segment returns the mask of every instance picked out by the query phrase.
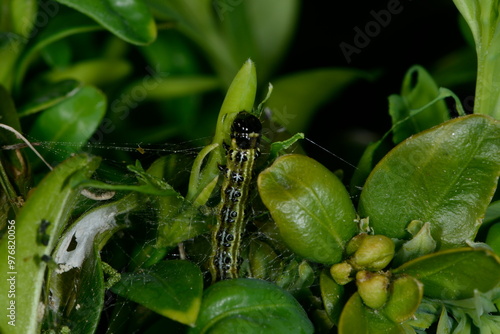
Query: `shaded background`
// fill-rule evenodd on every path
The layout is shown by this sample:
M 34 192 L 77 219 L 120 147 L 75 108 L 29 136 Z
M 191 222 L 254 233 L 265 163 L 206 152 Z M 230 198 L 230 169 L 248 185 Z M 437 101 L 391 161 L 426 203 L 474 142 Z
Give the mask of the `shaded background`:
M 375 82 L 358 81 L 347 89 L 340 97 L 318 110 L 307 136 L 355 165 L 367 142 L 381 136 L 391 125 L 388 113 L 388 95 L 400 93 L 402 80 L 407 70 L 414 64 L 422 65 L 432 74 L 440 67 L 439 60 L 456 50 L 467 47 L 465 40 L 459 29 L 459 14 L 452 1 L 400 1 L 401 13 L 392 16 L 389 25 L 381 30 L 360 53 L 352 55 L 352 62 L 348 64 L 339 46 L 343 41 L 354 46 L 355 26 L 363 30 L 366 24 L 374 19 L 370 12 L 386 9 L 390 1 L 322 2 L 321 4 L 304 1 L 296 34 L 284 63 L 278 73 L 284 73 L 321 67 L 348 67 L 369 70 L 380 70 L 380 75 Z M 313 145 L 306 145 L 307 152 L 332 169 L 341 168 L 347 171 L 350 167 Z M 466 83 L 458 83 L 452 87 L 447 86 L 463 99 L 474 94 L 474 81 Z M 436 77 L 438 85 L 443 85 Z

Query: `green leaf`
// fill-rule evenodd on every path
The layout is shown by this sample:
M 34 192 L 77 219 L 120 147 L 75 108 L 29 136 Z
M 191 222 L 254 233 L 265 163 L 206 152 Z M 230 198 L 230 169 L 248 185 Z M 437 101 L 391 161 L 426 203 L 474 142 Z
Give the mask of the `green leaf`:
M 392 262 L 392 266 L 400 265 L 408 261 L 435 251 L 436 247 L 436 243 L 431 234 L 431 228 L 429 223 L 423 223 L 419 221 L 412 221 L 409 226 L 408 230 L 412 235 L 412 239 L 403 243 L 396 254 Z
M 366 181 L 367 178 L 377 163 L 385 156 L 392 146 L 389 146 L 389 141 L 388 136 L 383 136 L 385 137 L 381 139 L 368 145 L 361 157 L 358 163 L 350 182 L 350 192 L 351 196 L 355 197 L 359 197 L 362 187 Z
M 60 13 L 50 20 L 46 27 L 33 39 L 30 42 L 26 47 L 25 51 L 19 59 L 16 69 L 16 74 L 14 83 L 16 91 L 19 91 L 24 76 L 30 64 L 36 57 L 41 50 L 48 45 L 54 42 L 75 34 L 93 31 L 101 29 L 101 27 L 86 17 L 76 12 L 72 12 L 68 13 Z
M 64 333 L 63 327 L 70 328 L 71 333 L 88 334 L 95 333 L 103 309 L 105 296 L 104 277 L 100 259 L 95 253 L 84 259 L 80 269 L 76 271 L 83 273 L 81 275 L 75 274 L 76 270 L 60 275 L 58 282 L 61 286 L 50 285 L 51 296 L 55 302 L 47 304 L 45 311 L 53 322 L 45 325 L 59 333 Z M 57 288 L 66 290 L 63 296 Z M 53 309 L 57 306 L 62 306 L 59 310 Z M 71 282 L 78 282 L 72 285 Z
M 190 329 L 189 334 L 202 333 L 273 333 L 277 334 L 300 333 L 313 333 L 313 327 L 306 314 L 298 302 L 288 293 L 270 282 L 253 279 L 232 279 L 218 282 L 206 290 L 204 294 L 200 313 L 194 328 Z
M 50 290 L 51 300 L 46 306 L 46 317 L 48 328 L 61 332 L 61 326 L 66 326 L 74 333 L 95 333 L 104 305 L 104 296 L 105 288 L 103 270 L 108 265 L 101 263 L 100 252 L 111 236 L 126 225 L 118 222 L 117 217 L 133 210 L 144 203 L 137 194 L 131 194 L 115 202 L 101 206 L 81 216 L 62 236 L 53 254 L 53 263 L 58 266 L 49 272 L 48 289 Z M 116 280 L 119 275 L 115 273 L 108 281 Z
M 345 305 L 339 320 L 338 333 L 341 334 L 362 333 L 367 334 L 400 334 L 407 333 L 403 327 L 393 322 L 387 318 L 380 312 L 369 308 L 364 305 L 358 293 L 356 292 L 351 297 Z
M 106 109 L 106 96 L 99 90 L 91 86 L 84 86 L 73 95 L 44 111 L 36 120 L 29 134 L 37 140 L 57 142 L 58 141 L 76 143 L 76 146 L 66 148 L 70 153 L 79 149 L 92 135 L 104 116 Z
M 66 80 L 50 85 L 45 89 L 41 89 L 35 96 L 31 96 L 30 99 L 23 104 L 19 110 L 19 117 L 24 117 L 41 111 L 49 108 L 71 97 L 75 94 L 82 88 L 80 83 L 74 80 Z
M 258 64 L 258 72 L 259 82 L 267 81 L 271 73 L 284 53 L 293 33 L 299 9 L 299 0 L 276 0 L 272 2 L 264 0 L 255 0 L 250 2 L 214 2 L 213 6 L 221 25 L 221 33 L 236 61 L 240 62 L 250 57 Z
M 73 56 L 71 45 L 69 39 L 63 39 L 47 45 L 43 48 L 41 54 L 47 64 L 51 67 L 57 67 L 61 68 L 65 67 L 70 66 L 72 56 Z
M 496 201 L 491 203 L 487 209 L 484 219 L 484 224 L 487 225 L 491 224 L 495 222 L 500 222 L 500 199 Z
M 220 88 L 220 82 L 216 77 L 199 75 L 194 75 L 192 76 L 179 76 L 175 77 L 173 76 L 165 78 L 157 78 L 154 84 L 148 88 L 146 98 L 151 99 L 160 100 L 178 97 L 182 97 L 195 94 L 200 94 Z M 125 94 L 129 94 L 140 85 L 140 82 L 132 85 Z
M 198 197 L 204 190 L 214 184 L 220 173 L 217 167 L 223 160 L 224 149 L 222 143 L 229 138 L 230 127 L 238 112 L 243 111 L 252 112 L 256 93 L 256 88 L 257 82 L 255 66 L 251 60 L 247 60 L 236 75 L 233 80 L 227 92 L 219 113 L 214 137 L 211 145 L 218 145 L 218 148 L 211 150 L 208 160 L 205 167 L 201 172 L 199 178 L 191 178 L 190 183 L 190 188 L 186 198 L 191 201 Z M 203 150 L 198 157 L 202 158 L 207 153 Z
M 4 230 L 10 213 L 17 213 L 22 204 L 22 199 L 28 191 L 31 182 L 30 169 L 27 165 L 25 155 L 19 150 L 9 150 L 5 147 L 0 153 L 0 190 L 0 204 L 0 230 Z M 0 123 L 4 126 L 10 127 L 16 131 L 21 132 L 21 126 L 14 102 L 10 95 L 2 85 L 0 85 Z M 4 145 L 15 145 L 20 141 L 15 134 L 2 127 L 0 130 L 0 142 Z
M 62 230 L 71 212 L 78 193 L 77 189 L 72 188 L 71 184 L 76 181 L 87 178 L 98 166 L 100 159 L 83 155 L 77 155 L 59 165 L 43 179 L 28 199 L 13 223 L 9 224 L 15 226 L 15 252 L 10 251 L 10 255 L 15 257 L 15 268 L 8 268 L 8 261 L 0 261 L 0 268 L 2 273 L 16 272 L 16 327 L 10 327 L 5 320 L 0 323 L 0 331 L 15 334 L 34 334 L 39 333 L 38 310 L 47 264 L 41 260 L 42 256 L 50 254 L 60 236 Z M 46 245 L 40 241 L 41 220 L 45 220 L 50 223 L 44 232 L 48 241 Z M 2 238 L 0 242 L 0 252 L 8 255 L 8 238 Z M 4 292 L 9 290 L 9 281 L 1 280 L 0 286 Z M 9 298 L 2 298 L 2 308 L 7 309 Z
M 344 287 L 336 283 L 331 277 L 327 270 L 323 270 L 320 275 L 320 282 L 321 296 L 323 303 L 324 308 L 328 316 L 334 324 L 338 324 L 340 315 L 342 310 L 344 299 Z
M 262 172 L 258 178 L 258 188 L 263 202 L 269 210 L 280 231 L 280 234 L 285 242 L 295 253 L 312 261 L 328 264 L 334 264 L 341 260 L 345 244 L 353 237 L 357 229 L 355 222 L 356 215 L 348 193 L 336 176 L 323 166 L 311 158 L 301 155 L 286 155 L 277 159 L 272 166 Z
M 475 289 L 485 293 L 496 286 L 500 283 L 500 258 L 490 251 L 485 249 L 476 248 L 457 248 L 433 253 L 416 259 L 406 263 L 393 271 L 394 274 L 407 274 L 417 279 L 424 284 L 424 295 L 431 298 L 440 299 L 463 299 L 473 297 Z
M 464 245 L 468 241 L 472 241 L 478 229 L 483 216 L 495 190 L 500 172 L 500 124 L 489 117 L 477 115 L 472 115 L 457 118 L 414 136 L 401 143 L 382 159 L 372 172 L 364 185 L 359 204 L 359 214 L 364 217 L 369 217 L 371 226 L 377 234 L 382 234 L 394 238 L 407 238 L 406 225 L 414 220 L 431 223 L 432 236 L 442 248 Z
M 267 103 L 267 107 L 271 109 L 273 120 L 287 128 L 290 133 L 300 132 L 306 130 L 317 108 L 339 95 L 347 86 L 360 79 L 369 79 L 370 77 L 367 73 L 357 70 L 338 68 L 314 69 L 306 72 L 296 73 L 278 79 L 273 82 L 274 89 L 272 94 Z
M 60 3 L 75 9 L 89 16 L 117 36 L 130 43 L 138 45 L 143 45 L 148 44 L 154 41 L 157 33 L 155 23 L 147 5 L 141 0 L 118 1 L 108 0 L 92 0 L 88 1 L 66 0 L 56 0 Z
M 126 225 L 117 223 L 117 217 L 134 209 L 142 203 L 136 194 L 131 194 L 118 201 L 101 206 L 81 216 L 62 236 L 53 254 L 53 260 L 57 269 L 50 271 L 48 287 L 51 297 L 51 302 L 46 304 L 46 318 L 50 329 L 61 331 L 60 326 L 66 326 L 74 333 L 95 333 L 103 309 L 105 288 L 103 271 L 100 256 L 100 251 L 110 237 L 117 231 Z
M 198 267 L 189 261 L 178 260 L 160 262 L 152 266 L 145 268 L 133 273 L 121 273 L 122 279 L 110 289 L 115 293 L 136 302 L 162 315 L 187 325 L 194 326 L 200 307 L 203 288 L 202 274 Z
M 214 10 L 221 3 L 208 0 L 173 0 L 169 1 L 157 0 L 147 0 L 148 5 L 154 10 L 156 15 L 165 20 L 176 22 L 176 28 L 195 42 L 205 53 L 224 85 L 228 86 L 231 82 L 240 65 L 241 61 L 234 56 L 226 38 L 220 32 L 215 16 Z
M 411 111 L 425 106 L 439 95 L 439 91 L 438 87 L 432 78 L 422 66 L 413 66 L 406 74 L 403 83 L 401 95 L 391 95 L 389 98 L 389 112 L 391 116 L 394 127 L 393 132 L 393 139 L 396 144 L 417 133 L 449 120 L 448 110 L 443 100 L 438 100 L 433 104 L 417 114 L 412 115 Z
M 57 68 L 45 74 L 45 79 L 51 82 L 56 82 L 64 80 L 73 79 L 88 85 L 103 86 L 118 82 L 123 79 L 132 72 L 132 67 L 131 63 L 123 59 L 111 59 L 101 58 L 99 59 L 93 59 L 75 63 L 70 66 L 63 68 Z
M 390 297 L 382 311 L 387 317 L 396 323 L 401 323 L 413 317 L 419 306 L 423 298 L 424 286 L 416 279 L 410 276 L 403 276 L 397 278 L 391 283 L 390 292 L 391 293 Z
M 488 236 L 487 234 L 486 242 L 493 250 L 496 254 L 500 256 L 500 223 L 498 223 L 491 226 L 491 227 L 488 231 Z
M 499 3 L 495 0 L 453 0 L 456 6 L 469 26 L 475 41 L 478 65 L 475 100 L 474 105 L 475 113 L 479 113 L 489 115 L 496 119 L 500 119 L 500 87 L 497 79 L 500 75 L 500 67 L 497 60 L 500 55 L 500 28 Z
M 8 0 L 2 0 L 2 16 L 0 19 L 0 31 L 9 31 L 24 37 L 28 37 L 34 24 L 36 23 L 37 1 L 33 0 L 22 1 Z

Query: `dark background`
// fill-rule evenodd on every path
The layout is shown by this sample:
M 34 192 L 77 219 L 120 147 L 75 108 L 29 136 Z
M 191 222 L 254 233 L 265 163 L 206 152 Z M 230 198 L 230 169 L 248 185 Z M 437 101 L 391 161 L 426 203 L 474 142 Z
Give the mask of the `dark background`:
M 368 70 L 379 70 L 380 74 L 374 82 L 361 81 L 351 86 L 338 98 L 327 104 L 315 114 L 315 120 L 306 135 L 311 139 L 353 164 L 357 164 L 359 158 L 367 143 L 377 139 L 390 129 L 390 118 L 388 114 L 388 95 L 399 93 L 404 75 L 411 66 L 417 64 L 424 66 L 431 74 L 436 66 L 436 61 L 453 51 L 466 46 L 466 42 L 459 29 L 459 13 L 452 1 L 436 1 L 400 0 L 398 8 L 402 7 L 401 12 L 391 16 L 391 22 L 379 32 L 360 53 L 351 55 L 351 63 L 347 63 L 339 45 L 344 42 L 354 45 L 355 27 L 364 30 L 367 23 L 374 20 L 370 12 L 384 10 L 393 0 L 379 1 L 331 2 L 303 1 L 296 33 L 284 63 L 277 75 L 322 67 L 347 67 Z M 312 145 L 305 145 L 308 153 L 332 169 L 340 168 L 347 172 L 354 169 L 333 156 Z M 474 86 L 470 85 L 456 90 L 450 86 L 459 96 L 469 96 L 474 93 Z

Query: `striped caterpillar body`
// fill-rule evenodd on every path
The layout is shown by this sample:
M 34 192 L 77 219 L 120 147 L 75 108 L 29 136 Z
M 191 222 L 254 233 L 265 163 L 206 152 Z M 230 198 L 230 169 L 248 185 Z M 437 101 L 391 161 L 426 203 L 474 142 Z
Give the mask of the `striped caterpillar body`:
M 221 201 L 218 213 L 217 224 L 212 232 L 212 251 L 209 265 L 212 278 L 212 282 L 238 277 L 239 257 L 241 238 L 245 226 L 244 215 L 245 207 L 255 159 L 259 154 L 259 145 L 262 127 L 260 120 L 248 112 L 243 111 L 238 113 L 231 126 L 231 140 L 230 145 L 225 145 L 226 151 L 226 166 L 218 166 L 225 176 L 221 191 Z

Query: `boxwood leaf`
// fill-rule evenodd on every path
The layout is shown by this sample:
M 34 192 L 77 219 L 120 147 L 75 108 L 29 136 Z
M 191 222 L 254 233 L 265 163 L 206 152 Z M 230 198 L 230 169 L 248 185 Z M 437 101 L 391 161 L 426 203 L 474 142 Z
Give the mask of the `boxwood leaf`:
M 133 44 L 142 45 L 150 43 L 155 40 L 157 31 L 155 23 L 147 5 L 141 0 L 120 1 L 106 0 L 93 0 L 87 1 L 65 0 L 56 0 L 58 2 L 73 8 L 87 15 L 116 35 L 126 41 Z
M 198 267 L 189 261 L 177 260 L 160 262 L 150 267 L 142 269 L 133 273 L 121 273 L 122 279 L 110 289 L 115 293 L 138 303 L 164 316 L 185 324 L 193 326 L 197 318 L 200 307 L 203 288 L 202 274 Z
M 36 95 L 31 97 L 23 104 L 19 110 L 19 117 L 27 116 L 49 108 L 73 96 L 81 88 L 82 84 L 74 80 L 65 80 L 51 85 L 39 91 Z
M 224 39 L 228 41 L 228 47 L 238 62 L 250 57 L 258 64 L 258 76 L 260 82 L 266 82 L 277 62 L 283 56 L 296 24 L 299 7 L 299 0 L 279 0 L 271 2 L 264 0 L 256 0 L 249 2 L 240 2 L 228 3 L 220 2 L 212 3 L 219 20 Z
M 413 277 L 409 276 L 400 276 L 391 283 L 390 292 L 391 296 L 384 307 L 382 312 L 391 320 L 397 323 L 401 323 L 413 317 L 419 306 L 422 300 L 424 287 L 423 284 Z
M 89 139 L 100 123 L 105 114 L 106 106 L 106 97 L 101 91 L 94 87 L 90 86 L 84 86 L 70 97 L 42 112 L 35 122 L 29 134 L 37 139 L 35 140 L 50 141 L 57 141 L 72 142 L 77 144 L 76 146 L 68 147 L 69 152 L 75 151 Z
M 0 332 L 30 334 L 39 333 L 39 324 L 37 318 L 39 305 L 47 264 L 40 258 L 51 253 L 62 231 L 74 205 L 78 191 L 70 186 L 75 182 L 87 178 L 98 166 L 100 159 L 86 155 L 77 155 L 59 165 L 40 182 L 16 217 L 15 222 L 16 248 L 14 254 L 8 251 L 7 237 L 0 240 L 0 253 L 13 255 L 17 260 L 14 268 L 7 268 L 7 261 L 0 261 L 0 268 L 3 273 L 17 271 L 16 290 L 16 327 L 11 327 L 6 321 L 0 322 Z M 40 236 L 42 220 L 46 220 L 49 224 L 43 228 L 45 237 L 41 243 Z M 3 291 L 9 291 L 8 280 L 0 280 L 0 286 Z M 7 309 L 9 298 L 2 298 L 2 308 Z
M 313 327 L 305 312 L 297 301 L 288 293 L 270 282 L 254 279 L 235 279 L 217 282 L 205 291 L 200 314 L 196 322 L 196 326 L 189 331 L 190 334 L 201 333 L 272 333 L 276 334 L 301 333 L 313 333 Z
M 402 326 L 393 322 L 387 318 L 380 312 L 369 308 L 364 305 L 358 293 L 356 292 L 351 297 L 345 305 L 340 317 L 338 329 L 338 334 L 364 333 L 367 334 L 400 334 L 407 333 Z
M 16 90 L 19 91 L 23 78 L 30 64 L 35 58 L 38 53 L 45 47 L 50 44 L 71 35 L 103 29 L 100 26 L 87 17 L 77 12 L 61 13 L 55 14 L 57 13 L 56 8 L 51 8 L 55 16 L 49 22 L 40 33 L 33 38 L 26 47 L 25 51 L 19 59 L 17 63 L 16 76 L 14 81 Z
M 500 223 L 496 223 L 488 230 L 487 239 L 486 237 L 486 242 L 496 253 L 496 254 L 500 256 Z
M 320 285 L 321 295 L 323 303 L 324 308 L 330 320 L 336 324 L 338 324 L 343 305 L 343 302 L 345 302 L 344 291 L 344 287 L 336 283 L 331 277 L 327 270 L 323 270 L 320 275 Z
M 424 284 L 424 295 L 431 298 L 442 299 L 463 299 L 473 297 L 475 289 L 485 293 L 496 286 L 500 283 L 500 258 L 491 251 L 479 248 L 458 248 L 441 251 L 424 256 L 408 262 L 393 271 L 394 274 L 407 274 L 417 279 Z
M 401 95 L 391 95 L 389 98 L 389 112 L 391 116 L 393 125 L 411 116 L 408 120 L 399 124 L 394 128 L 393 137 L 394 142 L 398 143 L 412 135 L 437 125 L 449 119 L 448 111 L 446 105 L 443 100 L 437 100 L 436 102 L 417 114 L 411 115 L 411 110 L 421 108 L 436 98 L 439 94 L 439 90 L 437 85 L 425 69 L 420 66 L 414 66 L 409 69 L 404 78 Z
M 368 217 L 376 233 L 395 238 L 408 238 L 405 228 L 413 219 L 431 223 L 432 236 L 443 249 L 463 244 L 473 239 L 495 190 L 500 172 L 500 123 L 487 116 L 471 115 L 452 120 L 414 136 L 401 143 L 382 159 L 374 169 L 366 181 L 360 197 L 359 212 L 361 216 Z
M 321 263 L 332 264 L 339 262 L 346 242 L 353 237 L 357 229 L 354 220 L 356 216 L 353 205 L 345 188 L 338 178 L 326 168 L 314 160 L 306 156 L 294 154 L 282 156 L 275 161 L 272 166 L 262 172 L 258 178 L 258 187 L 262 200 L 270 212 L 280 231 L 281 236 L 287 245 L 296 253 L 310 260 Z

